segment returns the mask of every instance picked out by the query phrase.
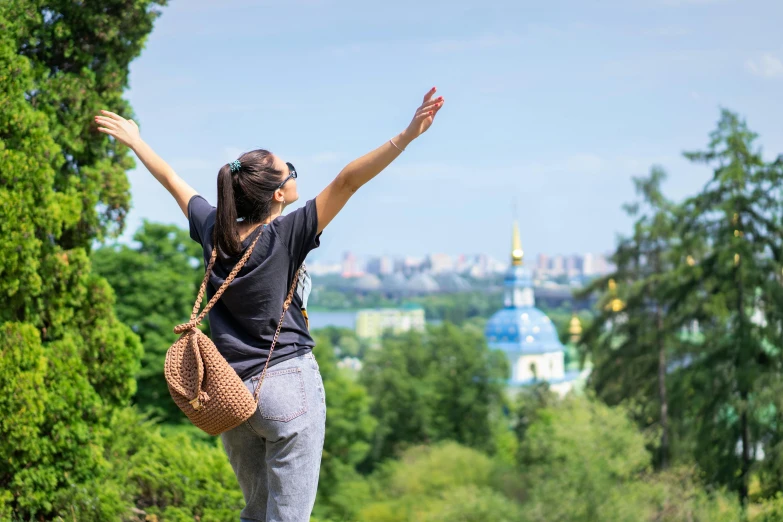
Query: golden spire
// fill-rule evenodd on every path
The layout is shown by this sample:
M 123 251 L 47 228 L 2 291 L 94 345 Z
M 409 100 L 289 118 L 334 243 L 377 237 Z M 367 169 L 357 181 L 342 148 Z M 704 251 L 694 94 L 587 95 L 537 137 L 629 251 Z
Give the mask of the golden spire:
M 570 339 L 573 344 L 577 344 L 581 337 L 583 331 L 582 327 L 581 322 L 576 314 L 574 313 L 570 321 L 568 331 Z
M 512 266 L 522 266 L 524 253 L 522 248 L 518 224 L 515 220 L 513 226 L 512 249 Z
M 624 301 L 617 297 L 617 285 L 614 279 L 612 277 L 608 282 L 608 291 L 611 298 L 609 302 L 606 306 L 606 310 L 610 310 L 613 312 L 621 312 L 625 307 Z

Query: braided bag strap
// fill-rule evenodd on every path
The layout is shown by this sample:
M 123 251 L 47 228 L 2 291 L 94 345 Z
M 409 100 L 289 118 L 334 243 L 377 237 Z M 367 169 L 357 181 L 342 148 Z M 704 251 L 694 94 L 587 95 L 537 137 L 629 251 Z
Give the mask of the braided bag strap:
M 200 313 L 198 311 L 204 296 L 209 278 L 211 272 L 217 257 L 217 248 L 214 247 L 203 279 L 191 314 L 190 322 L 175 326 L 174 333 L 182 333 L 197 327 L 201 322 L 205 316 L 221 296 L 248 260 L 256 244 L 263 233 L 263 229 L 257 236 L 226 278 L 223 283 Z

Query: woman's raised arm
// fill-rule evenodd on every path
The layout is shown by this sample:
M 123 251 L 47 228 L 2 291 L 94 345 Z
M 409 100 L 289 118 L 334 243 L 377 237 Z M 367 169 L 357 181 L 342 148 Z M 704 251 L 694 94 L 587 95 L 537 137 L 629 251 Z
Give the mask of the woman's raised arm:
M 423 102 L 417 109 L 412 120 L 407 128 L 401 133 L 378 148 L 355 160 L 348 164 L 337 176 L 316 198 L 316 204 L 318 219 L 318 233 L 322 231 L 344 207 L 348 200 L 358 189 L 385 169 L 407 146 L 411 142 L 426 131 L 431 126 L 438 111 L 443 105 L 444 101 L 442 97 L 432 99 L 437 89 L 433 87 L 424 97 Z
M 149 171 L 171 194 L 175 199 L 187 219 L 188 203 L 192 196 L 198 193 L 190 186 L 147 144 L 141 139 L 139 129 L 134 120 L 128 120 L 112 112 L 101 110 L 102 116 L 96 116 L 95 120 L 99 125 L 98 130 L 113 137 L 125 145 L 131 148 Z

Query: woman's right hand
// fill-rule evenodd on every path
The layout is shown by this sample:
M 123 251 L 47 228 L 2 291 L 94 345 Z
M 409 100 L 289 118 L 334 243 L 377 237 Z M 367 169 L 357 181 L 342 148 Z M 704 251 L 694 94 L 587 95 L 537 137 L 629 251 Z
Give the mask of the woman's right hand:
M 436 87 L 434 87 L 424 95 L 423 103 L 419 106 L 412 120 L 407 128 L 403 133 L 407 141 L 411 141 L 427 131 L 433 123 L 435 117 L 444 104 L 444 100 L 442 96 L 435 99 L 433 97 L 436 91 Z
M 95 120 L 99 125 L 98 130 L 113 137 L 125 145 L 133 149 L 141 141 L 139 128 L 133 120 L 128 120 L 114 113 L 105 110 L 101 110 L 102 116 L 96 116 Z

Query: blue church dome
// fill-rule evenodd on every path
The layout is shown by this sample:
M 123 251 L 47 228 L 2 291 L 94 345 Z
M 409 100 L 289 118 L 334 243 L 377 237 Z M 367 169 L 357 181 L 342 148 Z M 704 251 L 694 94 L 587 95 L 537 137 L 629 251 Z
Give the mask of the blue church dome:
M 563 351 L 564 347 L 560 341 L 555 327 L 550 319 L 540 310 L 531 306 L 524 307 L 509 307 L 496 312 L 487 323 L 485 334 L 487 341 L 492 348 L 501 349 L 510 355 L 537 354 Z

